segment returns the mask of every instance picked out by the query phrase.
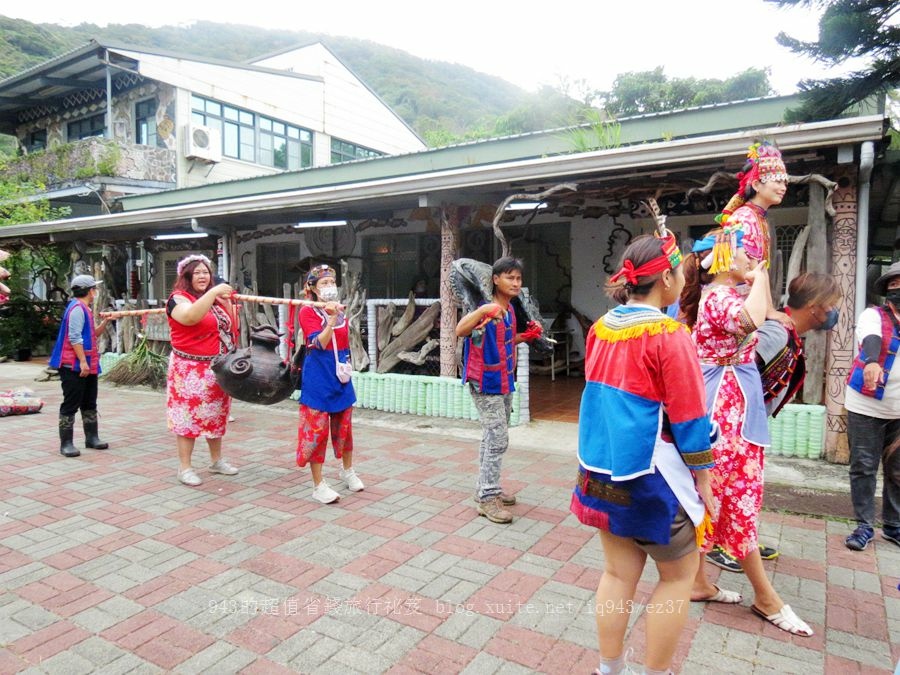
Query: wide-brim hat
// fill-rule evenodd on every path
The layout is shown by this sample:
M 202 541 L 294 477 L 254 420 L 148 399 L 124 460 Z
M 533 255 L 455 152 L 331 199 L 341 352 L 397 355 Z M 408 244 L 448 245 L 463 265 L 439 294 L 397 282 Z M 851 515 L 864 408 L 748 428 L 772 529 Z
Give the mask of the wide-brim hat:
M 874 282 L 873 289 L 877 295 L 886 295 L 886 287 L 888 282 L 891 278 L 900 276 L 900 261 L 895 262 L 889 267 L 887 272 L 883 274 Z

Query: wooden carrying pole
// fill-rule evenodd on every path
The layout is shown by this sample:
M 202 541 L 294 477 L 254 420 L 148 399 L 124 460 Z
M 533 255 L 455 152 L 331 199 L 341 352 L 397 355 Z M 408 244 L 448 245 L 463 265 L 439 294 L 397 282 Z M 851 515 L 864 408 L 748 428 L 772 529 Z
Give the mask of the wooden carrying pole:
M 278 305 L 291 305 L 298 306 L 307 305 L 315 307 L 324 308 L 327 303 L 318 301 L 299 299 L 278 298 L 274 297 L 249 295 L 234 293 L 228 299 L 249 302 Z M 137 316 L 162 313 L 166 312 L 165 308 L 150 308 L 152 309 L 130 310 L 118 310 L 98 313 L 101 318 L 116 319 L 128 316 Z

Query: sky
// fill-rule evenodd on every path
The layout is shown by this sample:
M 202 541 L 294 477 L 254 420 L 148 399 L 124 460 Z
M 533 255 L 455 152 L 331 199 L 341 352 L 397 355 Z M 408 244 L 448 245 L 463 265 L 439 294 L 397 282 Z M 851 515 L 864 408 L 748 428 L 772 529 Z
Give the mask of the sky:
M 329 0 L 284 2 L 272 0 L 257 5 L 217 0 L 156 0 L 152 3 L 78 3 L 71 0 L 46 0 L 17 4 L 0 10 L 4 16 L 58 25 L 136 23 L 150 26 L 182 25 L 201 20 L 284 29 L 295 29 L 361 38 L 394 47 L 423 58 L 458 63 L 501 78 L 532 92 L 544 85 L 570 84 L 570 93 L 577 93 L 580 81 L 586 89 L 610 90 L 617 74 L 663 67 L 666 76 L 726 79 L 751 67 L 770 68 L 769 80 L 777 94 L 790 94 L 803 77 L 828 77 L 847 70 L 827 69 L 776 44 L 775 37 L 781 30 L 801 40 L 817 41 L 818 11 L 802 8 L 782 9 L 761 0 L 618 0 L 572 0 L 560 3 L 530 0 L 455 0 L 449 3 L 401 0 Z

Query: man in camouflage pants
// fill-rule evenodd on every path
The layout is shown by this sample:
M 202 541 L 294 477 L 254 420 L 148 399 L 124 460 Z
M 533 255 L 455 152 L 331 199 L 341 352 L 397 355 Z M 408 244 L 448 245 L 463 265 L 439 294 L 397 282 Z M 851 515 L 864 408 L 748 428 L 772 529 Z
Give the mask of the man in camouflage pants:
M 457 336 L 465 338 L 463 358 L 462 382 L 470 382 L 470 391 L 482 424 L 482 438 L 479 450 L 479 472 L 475 495 L 478 513 L 497 523 L 512 523 L 512 514 L 505 507 L 516 504 L 516 496 L 503 493 L 500 484 L 501 463 L 508 446 L 508 427 L 515 387 L 516 344 L 540 337 L 542 330 L 538 322 L 530 322 L 526 331 L 517 334 L 515 313 L 509 302 L 520 293 L 522 285 L 522 262 L 514 258 L 504 257 L 495 262 L 492 269 L 492 302 L 483 304 L 462 318 L 456 328 Z

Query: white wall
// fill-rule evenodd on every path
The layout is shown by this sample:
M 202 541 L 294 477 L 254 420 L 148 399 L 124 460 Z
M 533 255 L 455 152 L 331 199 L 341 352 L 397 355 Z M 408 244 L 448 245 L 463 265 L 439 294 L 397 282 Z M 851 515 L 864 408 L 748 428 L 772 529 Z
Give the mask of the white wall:
M 325 133 L 331 136 L 389 154 L 396 154 L 421 150 L 426 147 L 411 130 L 370 90 L 323 45 L 318 43 L 278 55 L 255 63 L 256 65 L 317 75 L 325 78 L 323 117 Z

